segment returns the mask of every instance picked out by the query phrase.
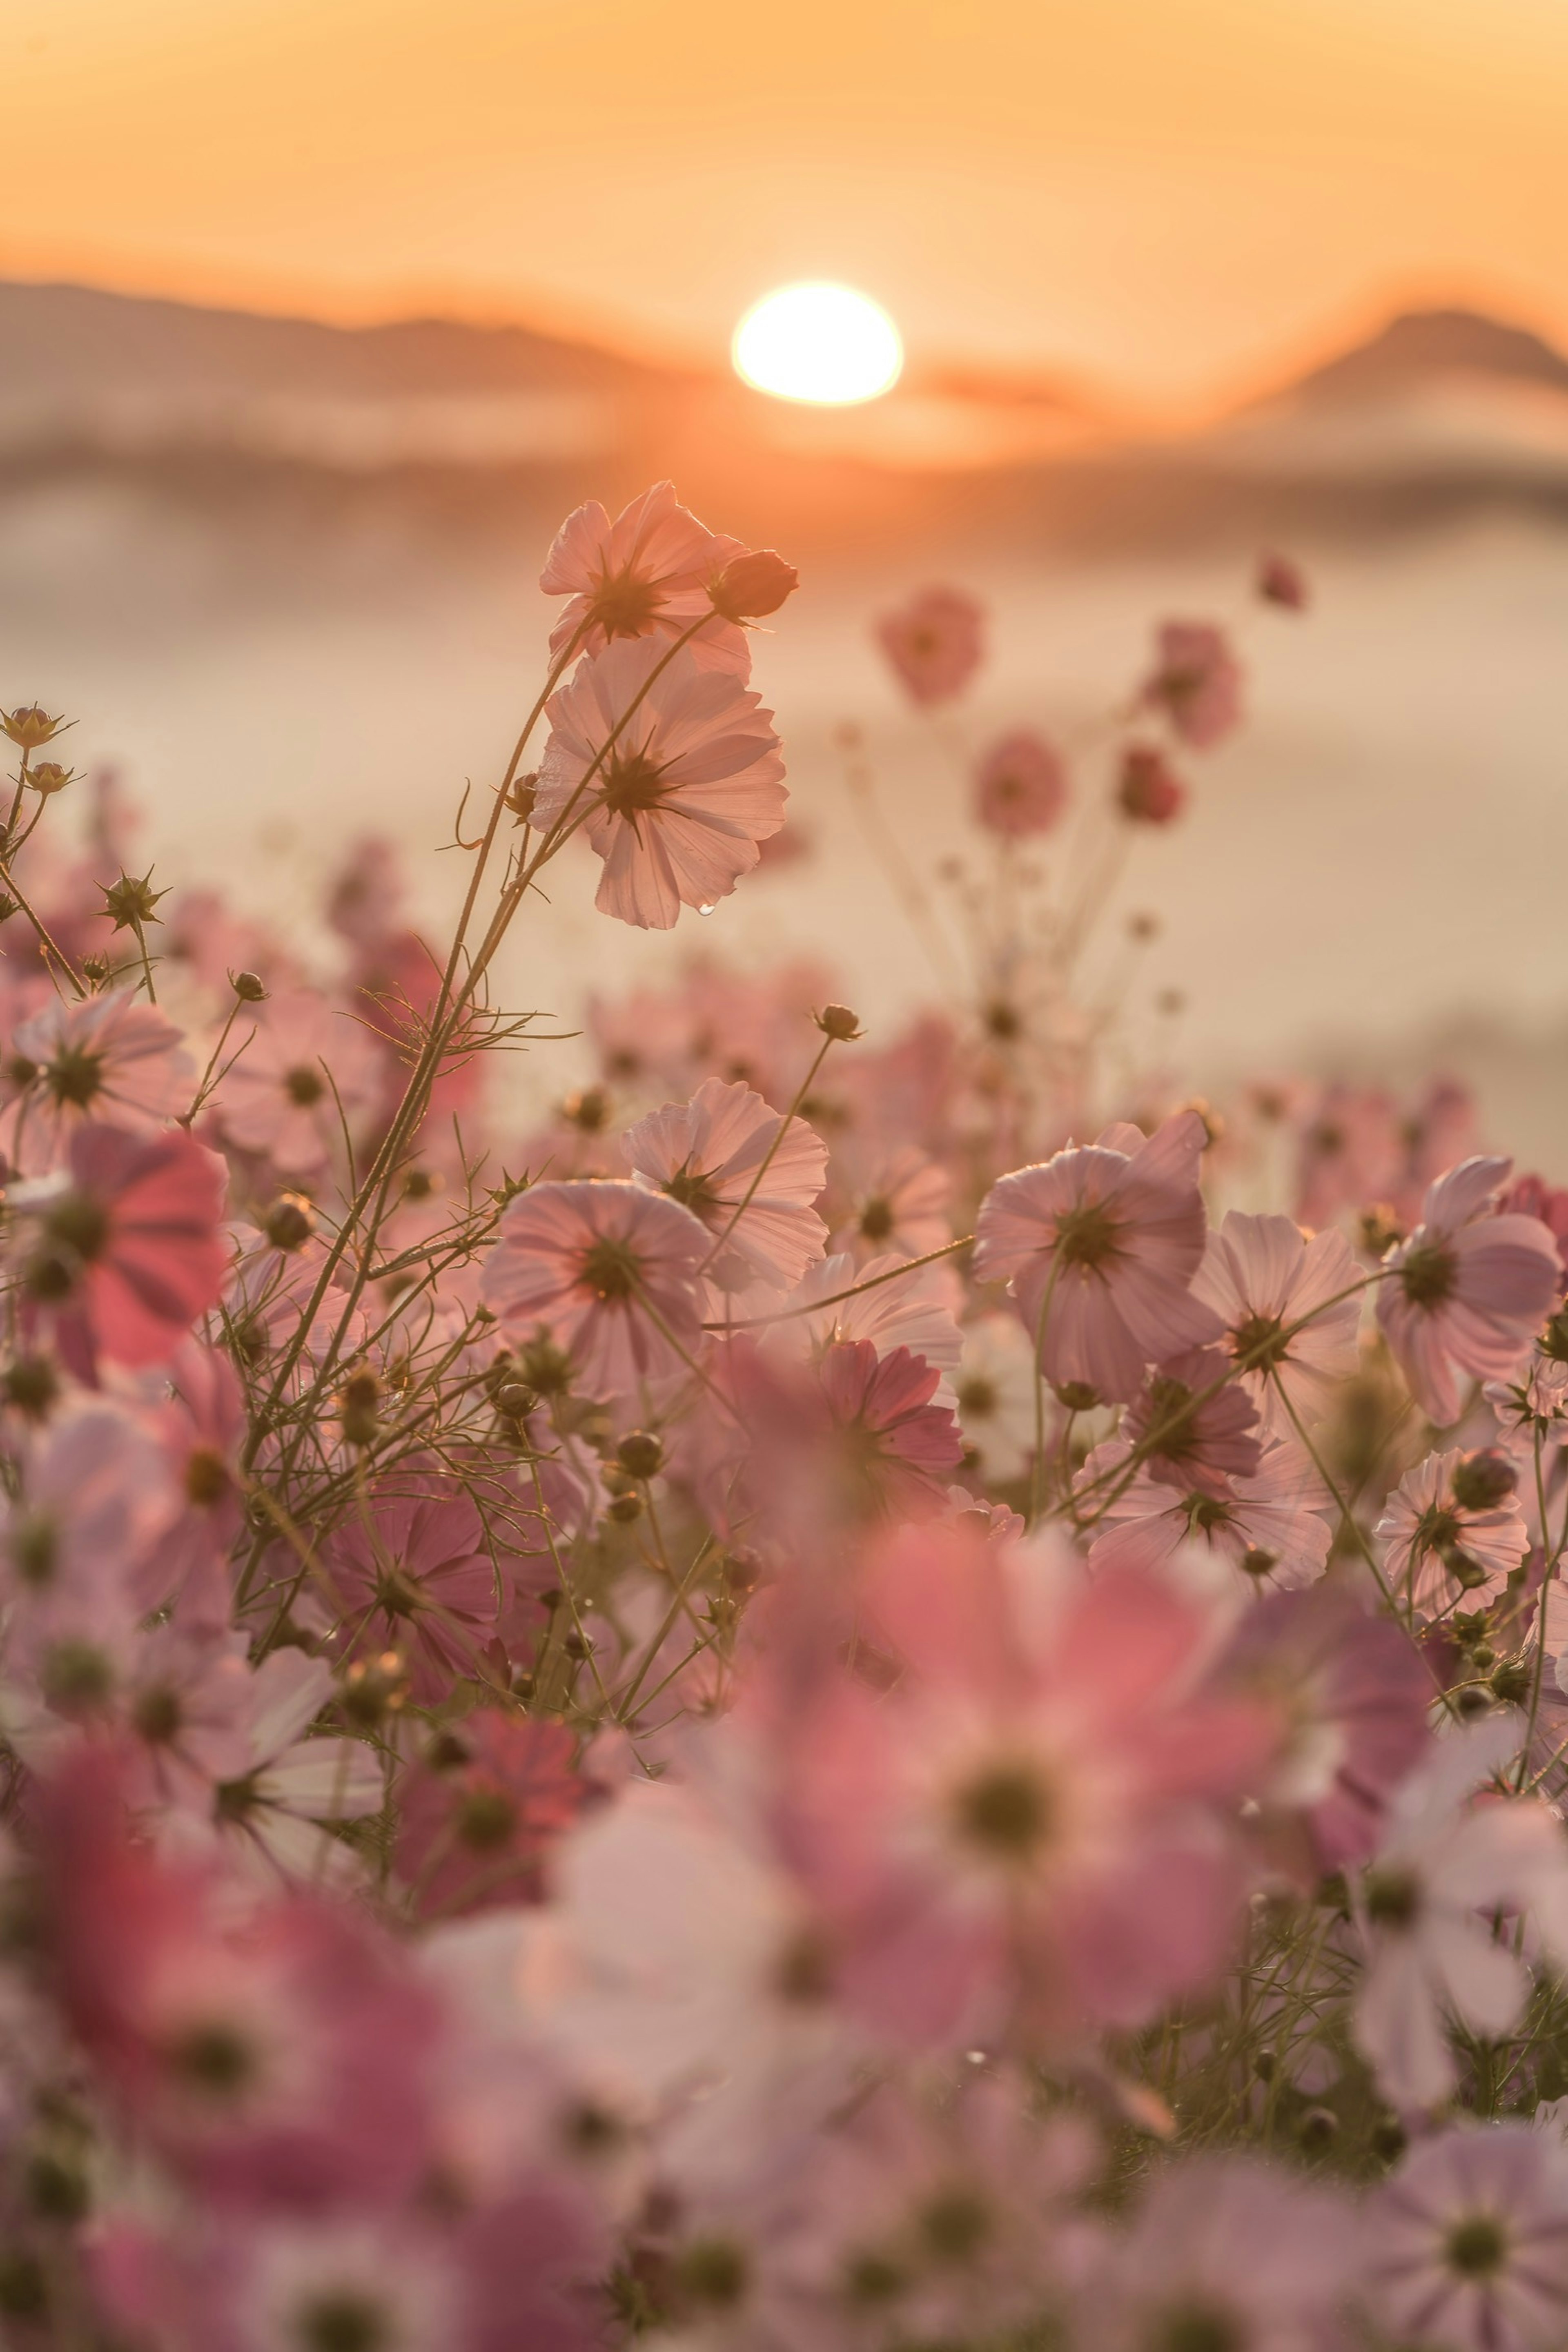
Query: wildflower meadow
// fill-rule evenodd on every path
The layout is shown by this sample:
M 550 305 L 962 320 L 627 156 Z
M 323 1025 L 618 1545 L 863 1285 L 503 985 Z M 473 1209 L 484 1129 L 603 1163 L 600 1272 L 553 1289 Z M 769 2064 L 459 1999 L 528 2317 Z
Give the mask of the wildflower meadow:
M 902 688 L 952 749 L 970 845 L 941 865 L 913 838 L 866 731 L 844 732 L 845 785 L 932 961 L 931 1003 L 885 1035 L 857 1016 L 850 974 L 728 968 L 691 922 L 796 845 L 779 726 L 750 682 L 758 625 L 788 629 L 795 568 L 700 523 L 662 483 L 615 518 L 590 503 L 563 523 L 542 574 L 559 614 L 510 760 L 458 813 L 465 897 L 449 939 L 417 935 L 393 854 L 368 843 L 324 887 L 330 954 L 307 961 L 221 898 L 127 871 L 122 812 L 103 793 L 79 842 L 53 821 L 89 797 L 63 713 L 16 703 L 0 873 L 5 1349 L 0 1377 L 0 2341 L 23 2352 L 1542 2352 L 1568 2343 L 1568 1192 L 1488 1150 L 1467 1097 L 1279 1077 L 1198 1101 L 1132 1016 L 1151 919 L 1117 913 L 1127 864 L 1203 790 L 1203 756 L 1242 721 L 1268 631 L 1311 626 L 1310 582 L 1284 555 L 1262 559 L 1233 623 L 1164 621 L 1120 705 L 1086 730 L 962 741 L 953 719 L 986 654 L 987 614 L 955 586 L 867 619 Z M 560 1034 L 498 996 L 498 956 L 524 961 L 542 875 L 551 887 L 668 940 L 659 981 L 590 1002 L 594 1076 L 524 1105 Z

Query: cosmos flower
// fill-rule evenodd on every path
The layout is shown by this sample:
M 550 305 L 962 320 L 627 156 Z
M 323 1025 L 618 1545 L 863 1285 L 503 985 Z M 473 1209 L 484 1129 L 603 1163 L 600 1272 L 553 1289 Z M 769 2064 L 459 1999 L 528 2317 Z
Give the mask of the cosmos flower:
M 1034 1351 L 1026 1334 L 1014 1317 L 995 1313 L 980 1317 L 963 1328 L 962 1357 L 954 1378 L 959 1419 L 966 1443 L 977 1452 L 979 1471 L 989 1483 L 1005 1483 L 1022 1475 L 1032 1457 L 1036 1435 Z
M 1094 1566 L 1169 1567 L 1185 1551 L 1208 1552 L 1255 1592 L 1268 1585 L 1285 1588 L 1310 1583 L 1325 1570 L 1332 1535 L 1327 1494 L 1310 1459 L 1278 1440 L 1265 1448 L 1254 1471 L 1189 1485 L 1161 1478 L 1145 1465 L 1121 1492 L 1104 1482 L 1128 1451 L 1126 1444 L 1112 1440 L 1091 1454 L 1085 1466 L 1092 1500 L 1109 1494 L 1089 1558 Z
M 396 1865 L 422 1914 L 444 1916 L 541 1893 L 542 1858 L 578 1817 L 589 1790 L 574 1764 L 575 1738 L 564 1724 L 524 1718 L 489 1706 L 473 1712 L 440 1741 L 440 1759 L 423 1759 L 405 1774 L 398 1786 L 399 1827 Z
M 1036 1334 L 1040 1368 L 1053 1384 L 1079 1384 L 1099 1398 L 1128 1402 L 1140 1391 L 1145 1368 L 1217 1338 L 1219 1318 L 1189 1287 L 1205 1254 L 1205 1218 L 1196 1177 L 1207 1133 L 1196 1112 L 1173 1116 L 1149 1140 L 1118 1129 L 1116 1145 L 1070 1146 L 1047 1162 L 1005 1177 L 991 1188 L 979 1214 L 973 1270 L 981 1280 L 1006 1280 L 1026 1328 Z
M 1152 1370 L 1123 1417 L 1123 1435 L 1142 1454 L 1142 1465 L 1156 1483 L 1225 1499 L 1234 1479 L 1253 1477 L 1261 1461 L 1256 1411 L 1243 1391 L 1229 1380 L 1229 1363 L 1219 1349 L 1198 1349 L 1167 1359 Z
M 1374 2197 L 1368 2218 L 1364 2277 L 1367 2297 L 1384 2336 L 1402 2342 L 1453 2347 L 1453 2352 L 1543 2352 L 1561 2342 L 1568 2326 L 1568 2156 L 1552 2135 L 1521 2123 L 1465 2122 L 1417 2145 Z
M 345 1123 L 350 1134 L 377 1099 L 381 1075 L 380 1055 L 366 1029 L 316 991 L 301 989 L 274 996 L 257 1011 L 255 1032 L 222 1079 L 214 1101 L 226 1137 L 245 1150 L 266 1154 L 284 1175 L 310 1176 L 342 1157 Z
M 1049 743 L 1029 730 L 1019 730 L 998 740 L 986 753 L 976 770 L 973 787 L 973 811 L 979 824 L 1007 840 L 1024 839 L 1047 832 L 1056 824 L 1065 807 L 1068 791 L 1066 771 L 1060 756 Z
M 1497 1595 L 1523 1560 L 1531 1539 L 1515 1492 L 1516 1479 L 1511 1468 L 1493 1457 L 1474 1457 L 1457 1448 L 1428 1455 L 1401 1479 L 1373 1532 L 1384 1548 L 1384 1570 L 1390 1585 L 1406 1594 L 1415 1608 L 1425 1616 L 1436 1616 L 1454 1606 L 1479 1609 Z
M 1209 749 L 1235 729 L 1241 716 L 1241 672 L 1223 631 L 1210 624 L 1178 621 L 1163 624 L 1158 634 L 1156 667 L 1143 688 L 1143 703 L 1163 711 L 1180 738 L 1195 749 Z
M 543 1331 L 570 1353 L 583 1384 L 594 1394 L 631 1394 L 639 1380 L 679 1372 L 700 1340 L 697 1283 L 711 1246 L 710 1234 L 690 1209 L 628 1181 L 536 1184 L 510 1203 L 484 1270 L 481 1293 L 509 1342 L 519 1347 Z
M 630 1128 L 622 1147 L 637 1183 L 662 1192 L 693 1212 L 715 1239 L 709 1277 L 722 1293 L 758 1284 L 790 1290 L 823 1255 L 827 1229 L 813 1206 L 826 1183 L 827 1148 L 801 1118 L 785 1122 L 749 1086 L 710 1078 L 685 1105 L 667 1105 Z
M 33 1173 L 59 1165 L 72 1135 L 88 1121 L 149 1135 L 188 1108 L 195 1090 L 198 1072 L 179 1030 L 157 1007 L 137 1001 L 135 988 L 126 984 L 75 1003 L 58 997 L 16 1027 L 4 1073 L 16 1094 L 0 1133 L 15 1163 Z
M 420 1481 L 416 1475 L 396 1490 L 374 1496 L 365 1511 L 346 1520 L 321 1547 L 321 1562 L 337 1610 L 335 1632 L 344 1657 L 396 1649 L 407 1660 L 415 1696 L 426 1703 L 437 1703 L 457 1680 L 474 1674 L 479 1652 L 494 1633 L 500 1600 L 497 1569 L 480 1514 L 470 1496 L 447 1482 Z
M 921 592 L 904 607 L 884 615 L 877 625 L 877 640 L 913 702 L 929 708 L 952 699 L 963 688 L 982 661 L 984 649 L 984 611 L 973 599 L 952 588 L 936 587 Z
M 1116 804 L 1123 815 L 1133 823 L 1162 826 L 1173 821 L 1184 810 L 1188 789 L 1159 747 L 1136 743 L 1129 745 L 1122 755 L 1116 789 Z
M 1536 1328 L 1556 1299 L 1561 1268 L 1556 1244 L 1549 1230 L 1534 1216 L 1492 1213 L 1496 1193 L 1512 1164 L 1505 1159 L 1472 1158 L 1436 1181 L 1426 1192 L 1420 1225 L 1386 1259 L 1376 1307 L 1379 1320 L 1416 1400 L 1439 1427 L 1454 1423 L 1461 1411 L 1460 1374 L 1505 1381 L 1516 1369 Z
M 905 1144 L 874 1159 L 859 1183 L 834 1240 L 837 1249 L 852 1249 L 862 1257 L 886 1255 L 914 1259 L 943 1246 L 952 1237 L 949 1209 L 953 1186 L 950 1171 L 918 1147 Z
M 613 522 L 600 501 L 589 500 L 566 518 L 552 545 L 539 583 L 544 594 L 570 598 L 551 635 L 550 653 L 557 660 L 572 647 L 593 656 L 617 640 L 651 638 L 659 651 L 710 615 L 691 643 L 693 656 L 701 667 L 725 670 L 743 680 L 750 674 L 751 653 L 740 610 L 716 612 L 710 584 L 722 580 L 746 554 L 736 541 L 721 541 L 678 502 L 673 485 L 664 480 L 634 499 Z M 727 602 L 732 605 L 751 583 L 741 573 Z M 752 565 L 780 562 L 776 557 L 752 557 Z M 751 607 L 759 613 L 773 609 L 752 597 Z
M 1295 1428 L 1284 1399 L 1309 1426 L 1323 1418 L 1337 1384 L 1358 1368 L 1357 1337 L 1364 1277 L 1342 1235 L 1331 1228 L 1308 1238 L 1289 1218 L 1230 1212 L 1207 1241 L 1204 1262 L 1193 1282 L 1194 1294 L 1212 1307 L 1225 1323 L 1224 1345 L 1235 1361 L 1264 1428 L 1283 1438 Z
M 244 1770 L 218 1786 L 209 1833 L 243 1869 L 273 1887 L 281 1879 L 324 1885 L 340 1884 L 354 1875 L 354 1856 L 321 1824 L 361 1819 L 380 1811 L 384 1801 L 384 1775 L 375 1753 L 361 1739 L 304 1736 L 331 1695 L 332 1678 L 328 1662 L 293 1647 L 271 1651 L 254 1673 Z
M 577 819 L 605 867 L 595 901 L 600 910 L 642 929 L 672 929 L 682 905 L 708 909 L 758 863 L 758 844 L 783 825 L 787 797 L 773 716 L 731 673 L 700 670 L 689 647 L 667 661 L 656 639 L 615 643 L 602 656 L 584 659 L 546 706 L 552 729 L 540 772 L 532 821 L 540 833 Z

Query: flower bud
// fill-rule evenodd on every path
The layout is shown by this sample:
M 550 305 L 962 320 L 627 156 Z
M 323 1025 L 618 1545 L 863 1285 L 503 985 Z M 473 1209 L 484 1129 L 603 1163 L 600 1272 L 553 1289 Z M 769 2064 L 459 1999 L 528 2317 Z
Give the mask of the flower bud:
M 347 1444 L 363 1447 L 374 1443 L 380 1428 L 378 1410 L 382 1391 L 380 1381 L 374 1371 L 367 1368 L 353 1373 L 343 1386 L 340 1399 L 342 1433 Z
M 509 1418 L 520 1421 L 527 1418 L 538 1407 L 539 1400 L 536 1391 L 521 1382 L 510 1380 L 497 1391 L 496 1403 L 500 1412 Z
M 826 1037 L 837 1042 L 853 1042 L 863 1034 L 857 1014 L 846 1006 L 829 1003 L 816 1015 L 816 1025 Z
M 611 1520 L 622 1524 L 629 1524 L 639 1517 L 643 1507 L 640 1496 L 635 1490 L 615 1495 L 607 1507 L 607 1515 Z
M 623 1435 L 616 1449 L 619 1465 L 633 1478 L 644 1482 L 655 1475 L 663 1465 L 664 1450 L 661 1438 L 654 1432 L 637 1430 Z
M 75 780 L 75 772 L 56 761 L 41 762 L 28 771 L 27 782 L 31 788 L 43 798 L 60 792 Z
M 389 1716 L 401 1711 L 408 1694 L 410 1680 L 405 1661 L 397 1650 L 387 1650 L 373 1659 L 355 1661 L 348 1666 L 340 1686 L 340 1699 L 345 1717 L 357 1728 L 374 1732 Z
M 1076 1381 L 1068 1381 L 1055 1385 L 1054 1391 L 1058 1401 L 1067 1411 L 1075 1413 L 1093 1410 L 1101 1402 L 1098 1392 L 1090 1384 Z
M 262 1229 L 268 1243 L 279 1251 L 291 1252 L 303 1247 L 315 1231 L 315 1219 L 310 1203 L 297 1194 L 286 1193 L 281 1195 L 268 1212 L 263 1221 Z
M 1118 804 L 1124 815 L 1133 822 L 1162 825 L 1174 820 L 1186 803 L 1186 788 L 1158 747 L 1132 745 L 1124 752 L 1117 794 Z
M 152 889 L 150 869 L 146 876 L 136 877 L 122 873 L 114 885 L 100 886 L 104 900 L 103 913 L 112 919 L 114 929 L 129 929 L 138 932 L 147 922 L 161 921 L 155 911 L 158 903 L 168 891 Z
M 244 971 L 230 976 L 231 984 L 237 998 L 247 1004 L 265 1001 L 268 992 L 262 979 L 253 971 Z
M 1305 610 L 1310 601 L 1310 587 L 1304 572 L 1290 558 L 1270 552 L 1260 560 L 1256 577 L 1256 592 L 1260 601 L 1284 610 L 1298 612 Z
M 63 717 L 51 717 L 39 705 L 18 707 L 9 713 L 0 712 L 0 726 L 12 741 L 27 751 L 37 748 L 51 740 L 64 724 Z
M 39 1421 L 46 1417 L 58 1398 L 60 1386 L 57 1367 L 50 1358 L 35 1355 L 20 1355 L 13 1360 L 0 1381 L 0 1391 L 5 1403 L 27 1418 Z
M 710 592 L 714 609 L 724 618 L 735 623 L 765 616 L 778 610 L 798 585 L 798 572 L 773 551 L 748 551 L 734 558 L 712 584 Z
M 1455 1466 L 1449 1484 L 1454 1499 L 1463 1509 L 1480 1512 L 1494 1509 L 1517 1489 L 1518 1478 L 1513 1465 L 1497 1449 L 1483 1449 L 1466 1454 Z

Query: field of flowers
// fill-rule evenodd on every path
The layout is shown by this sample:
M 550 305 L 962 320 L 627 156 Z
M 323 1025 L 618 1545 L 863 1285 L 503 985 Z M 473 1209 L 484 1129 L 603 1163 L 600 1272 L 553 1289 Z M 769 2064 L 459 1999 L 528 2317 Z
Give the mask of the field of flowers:
M 1568 2342 L 1568 1193 L 1479 1150 L 1463 1096 L 1270 1081 L 1214 1107 L 1131 1056 L 1123 1017 L 1152 920 L 1106 914 L 1142 831 L 1178 821 L 1205 751 L 1240 722 L 1243 671 L 1225 630 L 1172 620 L 1120 709 L 1071 745 L 1014 730 L 971 767 L 972 850 L 931 873 L 859 734 L 846 736 L 847 784 L 942 982 L 930 1011 L 879 1039 L 807 969 L 755 978 L 672 952 L 667 986 L 593 1003 L 595 1077 L 525 1130 L 496 1077 L 551 1037 L 493 991 L 559 852 L 584 837 L 605 918 L 667 932 L 795 850 L 779 735 L 749 683 L 753 625 L 788 610 L 791 565 L 706 529 L 660 484 L 615 519 L 590 504 L 563 524 L 542 582 L 562 603 L 544 680 L 504 772 L 456 815 L 468 896 L 450 940 L 416 935 L 391 854 L 368 844 L 329 885 L 334 969 L 311 970 L 210 891 L 173 898 L 126 866 L 123 812 L 100 793 L 85 853 L 51 835 L 71 775 L 66 720 L 33 703 L 0 713 L 16 760 L 0 855 L 6 1328 L 1 1381 L 0 2343 L 59 2352 L 579 2352 L 631 2342 L 765 2352 L 1330 2352 L 1334 2345 L 1536 2352 Z M 984 614 L 939 587 L 877 625 L 892 670 L 939 730 L 984 656 Z M 1276 555 L 1253 583 L 1261 622 L 1303 626 L 1309 583 Z

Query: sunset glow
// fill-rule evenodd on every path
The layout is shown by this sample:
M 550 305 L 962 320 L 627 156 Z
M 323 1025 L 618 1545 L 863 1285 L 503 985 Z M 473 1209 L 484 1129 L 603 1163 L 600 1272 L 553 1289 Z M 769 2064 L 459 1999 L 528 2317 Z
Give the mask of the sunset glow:
M 781 289 L 758 302 L 742 319 L 733 338 L 732 355 L 737 373 L 754 387 L 780 398 L 842 406 L 874 399 L 892 388 L 903 368 L 903 350 L 897 326 L 879 303 L 850 287 L 813 281 Z

